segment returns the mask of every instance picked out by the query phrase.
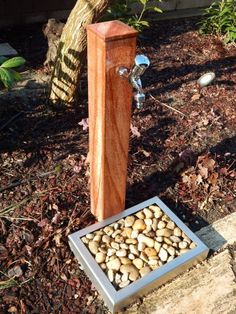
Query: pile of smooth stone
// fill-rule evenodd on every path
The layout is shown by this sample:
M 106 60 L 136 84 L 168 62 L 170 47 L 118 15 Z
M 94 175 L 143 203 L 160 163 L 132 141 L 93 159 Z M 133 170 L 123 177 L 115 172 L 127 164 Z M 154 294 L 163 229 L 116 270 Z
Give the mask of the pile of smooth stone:
M 82 239 L 96 260 L 116 289 L 120 289 L 125 287 L 159 267 L 172 260 L 176 257 L 195 247 L 195 242 L 194 244 L 159 207 L 154 204 L 132 215 L 128 216 L 97 231 L 86 235 Z

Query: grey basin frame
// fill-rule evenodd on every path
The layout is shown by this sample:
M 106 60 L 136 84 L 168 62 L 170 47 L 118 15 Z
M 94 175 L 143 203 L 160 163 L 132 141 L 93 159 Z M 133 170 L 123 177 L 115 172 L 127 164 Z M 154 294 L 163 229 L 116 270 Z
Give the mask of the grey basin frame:
M 69 236 L 69 244 L 77 259 L 94 285 L 103 297 L 106 304 L 111 312 L 114 313 L 134 302 L 137 298 L 141 297 L 165 283 L 187 269 L 195 265 L 207 257 L 209 250 L 205 244 L 164 204 L 158 197 L 153 197 L 116 215 L 78 231 L 70 235 Z M 196 244 L 196 247 L 181 255 L 143 277 L 132 283 L 126 287 L 119 290 L 116 290 L 85 245 L 80 238 L 86 235 L 104 227 L 120 219 L 137 212 L 151 205 L 158 205 L 173 222 Z

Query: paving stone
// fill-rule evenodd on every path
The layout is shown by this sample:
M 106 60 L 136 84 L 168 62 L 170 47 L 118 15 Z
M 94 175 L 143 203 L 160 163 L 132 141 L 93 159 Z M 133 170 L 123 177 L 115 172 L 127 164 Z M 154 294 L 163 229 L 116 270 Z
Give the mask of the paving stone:
M 3 56 L 9 57 L 16 56 L 18 53 L 14 48 L 7 43 L 0 43 L 0 55 Z

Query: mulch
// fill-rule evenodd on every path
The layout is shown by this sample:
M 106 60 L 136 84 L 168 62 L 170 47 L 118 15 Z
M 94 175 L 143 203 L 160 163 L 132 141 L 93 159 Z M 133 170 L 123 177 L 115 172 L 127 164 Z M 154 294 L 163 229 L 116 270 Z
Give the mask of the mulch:
M 138 53 L 146 54 L 151 59 L 151 66 L 145 73 L 143 82 L 147 95 L 151 94 L 156 100 L 149 96 L 142 110 L 133 109 L 128 171 L 126 207 L 132 206 L 153 196 L 157 195 L 194 231 L 219 219 L 235 211 L 236 170 L 235 165 L 236 145 L 235 126 L 236 120 L 235 101 L 236 67 L 236 47 L 224 45 L 218 36 L 200 36 L 197 30 L 197 18 L 156 22 L 138 38 Z M 1 129 L 0 138 L 0 290 L 0 313 L 107 313 L 102 300 L 89 280 L 80 268 L 69 248 L 67 238 L 68 234 L 94 223 L 96 219 L 90 214 L 88 153 L 87 100 L 83 94 L 78 108 L 69 109 L 63 112 L 52 112 L 47 108 L 45 97 L 40 97 L 30 106 L 24 107 L 24 97 L 15 101 L 15 107 L 6 103 L 0 117 L 0 128 L 16 114 L 22 113 Z M 8 29 L 1 33 L 0 41 L 8 41 L 27 61 L 27 67 L 41 73 L 45 73 L 42 66 L 47 48 L 47 44 L 42 34 L 42 25 L 36 25 Z M 196 81 L 201 75 L 211 70 L 217 75 L 213 85 L 200 89 Z

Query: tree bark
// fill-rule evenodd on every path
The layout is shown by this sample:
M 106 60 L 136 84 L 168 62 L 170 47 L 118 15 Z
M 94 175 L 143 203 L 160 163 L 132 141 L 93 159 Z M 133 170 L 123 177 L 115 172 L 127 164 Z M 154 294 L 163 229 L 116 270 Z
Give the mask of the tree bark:
M 107 0 L 78 0 L 69 17 L 63 30 L 58 48 L 57 55 L 51 81 L 49 100 L 50 104 L 54 106 L 70 106 L 74 104 L 77 96 L 78 85 L 86 55 L 86 26 L 97 21 L 105 11 L 111 1 Z

